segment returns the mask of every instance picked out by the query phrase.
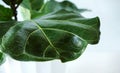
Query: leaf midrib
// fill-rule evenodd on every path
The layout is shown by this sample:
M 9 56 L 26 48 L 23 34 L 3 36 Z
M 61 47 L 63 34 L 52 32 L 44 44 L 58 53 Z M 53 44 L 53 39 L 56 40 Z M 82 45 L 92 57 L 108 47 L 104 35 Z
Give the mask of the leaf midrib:
M 57 29 L 53 28 L 55 29 L 51 28 L 43 28 L 41 29 L 53 30 L 61 31 L 69 33 L 74 35 L 78 37 L 83 40 L 85 40 L 83 38 L 78 35 L 75 34 L 71 32 L 65 30 Z M 86 39 L 86 40 L 90 41 L 94 41 L 92 40 Z M 94 38 L 94 40 L 95 40 L 95 39 Z M 97 40 L 97 39 L 96 38 L 96 40 Z

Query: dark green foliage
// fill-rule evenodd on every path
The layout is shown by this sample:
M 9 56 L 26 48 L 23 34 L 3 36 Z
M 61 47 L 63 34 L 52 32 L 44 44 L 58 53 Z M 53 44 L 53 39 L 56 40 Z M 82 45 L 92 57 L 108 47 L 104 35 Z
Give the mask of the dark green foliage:
M 0 5 L 0 21 L 8 21 L 12 20 L 12 18 L 13 14 L 11 9 L 9 8 L 5 8 L 4 6 Z
M 30 0 L 30 3 L 32 10 L 38 10 L 36 11 L 40 10 L 44 3 L 44 0 Z
M 0 45 L 1 43 L 1 39 L 5 33 L 9 30 L 9 28 L 13 26 L 15 22 L 13 21 L 0 21 Z
M 3 0 L 7 5 L 11 5 L 12 3 L 16 4 L 20 4 L 23 0 Z
M 2 45 L 3 51 L 7 53 L 14 58 L 18 60 L 27 61 L 46 61 L 56 59 L 61 59 L 62 62 L 70 61 L 75 59 L 79 57 L 84 51 L 88 43 L 93 44 L 94 44 L 98 42 L 99 36 L 99 29 L 98 31 L 99 25 L 99 21 L 98 17 L 90 19 L 87 19 L 82 17 L 78 14 L 74 14 L 74 12 L 70 12 L 63 9 L 56 12 L 53 12 L 43 16 L 38 17 L 33 20 L 16 23 L 16 25 L 11 28 L 3 37 L 2 41 Z M 93 22 L 90 22 L 91 21 Z
M 72 2 L 68 1 L 56 2 L 58 1 L 53 0 L 47 1 L 49 2 L 44 3 L 44 0 L 23 0 L 23 3 L 22 1 L 21 6 L 29 10 L 31 15 L 31 19 L 23 21 L 17 22 L 19 21 L 13 22 L 3 22 L 4 21 L 0 20 L 0 39 L 2 39 L 1 44 L 1 51 L 9 55 L 13 58 L 20 61 L 47 61 L 56 59 L 60 59 L 63 62 L 71 61 L 76 59 L 83 53 L 86 48 L 88 44 L 96 44 L 99 42 L 100 34 L 100 29 L 99 31 L 100 26 L 100 22 L 98 17 L 91 18 L 87 18 L 83 17 L 80 13 L 87 10 L 88 9 L 78 9 Z M 9 5 L 9 0 L 3 0 L 6 2 L 5 3 Z

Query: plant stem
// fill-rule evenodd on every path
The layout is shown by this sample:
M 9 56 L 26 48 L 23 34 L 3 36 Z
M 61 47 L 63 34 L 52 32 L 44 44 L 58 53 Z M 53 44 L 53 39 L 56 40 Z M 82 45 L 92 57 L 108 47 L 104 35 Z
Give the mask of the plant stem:
M 14 0 L 11 0 L 11 2 L 10 6 L 13 12 L 14 18 L 17 22 L 17 9 L 18 5 L 17 7 Z
M 13 9 L 13 12 L 15 20 L 17 21 L 17 10 L 15 9 Z

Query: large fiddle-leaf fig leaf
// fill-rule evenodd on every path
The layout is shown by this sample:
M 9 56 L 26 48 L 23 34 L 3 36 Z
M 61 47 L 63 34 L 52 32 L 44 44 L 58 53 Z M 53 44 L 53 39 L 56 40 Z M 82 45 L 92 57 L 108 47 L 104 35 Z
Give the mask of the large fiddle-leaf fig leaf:
M 47 61 L 55 59 L 59 59 L 63 62 L 65 62 L 73 60 L 79 57 L 84 51 L 88 43 L 89 44 L 96 44 L 99 40 L 99 34 L 100 36 L 99 27 L 99 19 L 98 17 L 92 18 L 85 18 L 80 15 L 81 14 L 76 14 L 76 13 L 72 11 L 68 11 L 64 9 L 60 9 L 62 10 L 52 12 L 42 16 L 41 15 L 37 17 L 32 20 L 27 21 L 17 22 L 14 26 L 10 28 L 8 32 L 3 36 L 2 41 L 1 48 L 2 46 L 2 51 L 8 54 L 15 59 L 23 61 Z

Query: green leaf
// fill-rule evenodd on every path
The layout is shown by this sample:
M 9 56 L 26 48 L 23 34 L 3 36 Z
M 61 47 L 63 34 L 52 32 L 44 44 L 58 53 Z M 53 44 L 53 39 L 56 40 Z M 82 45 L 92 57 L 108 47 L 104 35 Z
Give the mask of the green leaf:
M 21 4 L 19 5 L 27 9 L 31 9 L 31 5 L 29 0 L 23 0 Z
M 67 8 L 67 7 L 71 8 L 69 6 L 72 6 L 70 5 L 68 6 L 67 4 L 66 6 L 67 2 L 65 5 L 63 4 L 64 2 L 65 1 L 61 2 L 60 2 L 53 0 L 49 0 L 51 1 L 47 1 L 42 8 L 41 8 L 39 12 L 33 11 L 31 11 L 31 17 L 32 19 L 36 17 L 41 15 L 41 16 L 49 13 L 63 9 L 69 10 L 65 8 Z
M 28 17 L 34 18 L 37 16 L 41 14 L 41 15 L 47 14 L 51 12 L 56 11 L 63 9 L 63 8 L 67 8 L 68 7 L 70 8 L 69 6 L 73 5 L 72 6 L 74 6 L 74 5 L 71 4 L 71 5 L 69 5 L 69 2 L 68 3 L 66 3 L 67 5 L 64 5 L 64 2 L 58 2 L 54 0 L 47 1 L 45 4 L 43 4 L 43 1 L 39 0 L 39 2 L 37 2 L 38 0 L 24 0 L 21 4 L 20 6 L 23 8 L 21 10 L 22 12 L 20 13 L 25 14 L 23 15 L 23 18 L 26 18 L 26 14 Z M 40 3 L 41 2 L 42 4 L 40 4 L 40 6 L 37 6 L 33 4 L 37 2 L 37 3 Z M 39 11 L 36 10 L 36 8 L 40 7 L 41 9 L 39 9 Z M 31 16 L 30 15 L 28 16 L 28 14 L 30 14 L 31 13 Z M 32 2 L 32 1 L 34 1 Z M 67 6 L 65 7 L 65 6 Z M 35 8 L 35 7 L 37 7 Z M 28 10 L 26 11 L 26 10 Z M 28 12 L 28 11 L 30 11 Z M 68 6 L 69 5 L 69 6 Z M 75 9 L 75 8 L 74 9 Z M 67 10 L 67 9 L 66 9 Z
M 31 19 L 35 18 L 36 17 L 42 15 L 40 16 L 47 14 L 51 12 L 56 11 L 61 9 L 60 3 L 56 1 L 52 0 L 51 0 L 49 1 L 48 1 L 43 5 L 39 11 L 36 11 L 32 10 L 31 13 Z
M 54 0 L 51 0 L 46 3 L 45 4 L 43 8 L 42 10 L 41 8 L 41 13 L 46 14 L 51 12 L 60 10 L 61 8 L 60 2 L 58 2 Z
M 74 34 L 71 33 L 63 30 L 52 29 L 48 28 L 42 28 L 37 24 L 33 21 L 25 21 L 27 22 L 22 22 L 17 24 L 11 28 L 3 38 L 2 41 L 2 50 L 11 56 L 15 59 L 25 61 L 47 61 L 55 59 L 61 59 L 62 62 L 70 61 L 75 59 L 79 57 L 85 49 L 86 45 L 87 47 L 87 42 L 83 39 Z
M 24 0 L 12 0 L 12 1 L 10 0 L 3 0 L 7 5 L 11 5 L 13 1 L 13 3 L 15 4 L 19 4 L 18 5 Z
M 36 17 L 41 15 L 41 16 L 49 13 L 63 9 L 67 11 L 72 11 L 78 14 L 85 11 L 90 11 L 87 9 L 78 9 L 73 3 L 69 1 L 65 1 L 59 2 L 54 0 L 50 0 L 49 2 L 48 0 L 40 10 L 39 12 L 33 11 L 31 11 L 31 17 L 32 19 Z
M 3 7 L 5 6 L 0 5 L 0 21 L 7 21 L 12 20 L 12 18 L 13 14 L 11 9 L 7 8 Z
M 4 2 L 8 5 L 10 5 L 10 0 L 1 0 Z
M 34 10 L 32 11 L 36 10 L 35 11 L 41 10 L 40 9 L 44 4 L 44 0 L 23 0 L 23 3 L 22 1 L 21 6 L 25 8 L 31 10 L 29 11 Z
M 56 11 L 63 9 L 67 11 L 72 11 L 79 14 L 81 12 L 88 11 L 90 10 L 84 9 L 78 9 L 76 5 L 69 1 L 66 1 L 58 2 L 54 0 L 52 0 L 48 1 L 44 6 L 42 10 L 41 8 L 41 13 L 42 13 L 46 14 L 51 12 Z
M 30 3 L 32 10 L 36 10 L 36 11 L 40 10 L 40 9 L 43 5 L 44 4 L 44 0 L 30 0 Z
M 1 43 L 1 39 L 5 33 L 9 30 L 9 28 L 13 26 L 15 22 L 13 21 L 0 21 L 0 45 Z
M 85 11 L 89 11 L 86 9 L 78 9 L 76 5 L 69 1 L 64 1 L 60 3 L 61 7 L 61 9 L 64 9 L 68 11 L 72 11 L 76 13 L 84 12 Z
M 23 1 L 20 6 L 20 8 L 21 14 L 24 20 L 30 20 L 31 19 L 31 15 L 34 15 L 35 12 L 36 14 L 38 10 L 43 6 L 44 2 L 44 0 L 23 0 Z
M 89 19 L 87 18 L 82 17 L 80 14 L 76 14 L 75 12 L 64 10 L 66 9 L 61 9 L 63 10 L 56 11 L 39 17 L 39 16 L 34 19 L 35 20 L 19 22 L 15 25 L 3 36 L 2 41 L 1 48 L 2 46 L 2 51 L 8 54 L 15 59 L 23 61 L 47 61 L 56 59 L 60 59 L 63 62 L 71 61 L 78 58 L 84 51 L 88 43 L 89 44 L 96 44 L 99 40 L 100 31 L 99 30 L 99 18 L 97 17 Z
M 1 51 L 0 53 L 0 65 L 2 65 L 5 61 L 5 56 Z
M 63 10 L 56 11 L 45 15 L 44 16 L 40 16 L 39 18 L 39 16 L 34 19 L 41 27 L 46 28 L 53 28 L 60 29 L 74 33 L 86 40 L 87 42 L 91 44 L 95 44 L 98 43 L 99 39 L 100 32 L 99 31 L 100 24 L 99 19 L 98 17 L 92 18 L 85 18 L 79 14 L 76 14 L 72 11 L 67 11 L 63 9 Z M 67 27 L 69 28 L 66 28 Z
M 30 20 L 31 18 L 31 11 L 30 13 L 31 8 L 29 0 L 23 0 L 19 7 L 21 15 L 24 21 L 25 20 Z
M 80 12 L 89 11 L 86 9 L 78 9 L 72 2 L 68 1 L 64 1 L 60 2 L 53 0 L 47 1 L 44 5 L 44 2 L 40 0 L 39 1 L 37 0 L 24 0 L 21 5 L 22 9 L 21 10 L 22 12 L 20 13 L 24 14 L 23 17 L 24 18 L 26 18 L 26 14 L 29 18 L 30 16 L 32 19 L 38 16 L 39 15 L 43 15 L 47 14 L 51 12 L 57 11 L 63 9 L 69 11 L 74 11 L 74 12 L 79 14 Z M 30 14 L 31 12 L 31 15 L 28 16 L 28 14 Z M 39 8 L 39 12 L 38 10 Z
M 16 4 L 18 4 L 18 5 L 24 0 L 16 0 Z

